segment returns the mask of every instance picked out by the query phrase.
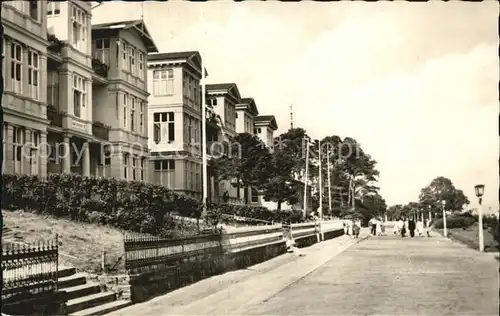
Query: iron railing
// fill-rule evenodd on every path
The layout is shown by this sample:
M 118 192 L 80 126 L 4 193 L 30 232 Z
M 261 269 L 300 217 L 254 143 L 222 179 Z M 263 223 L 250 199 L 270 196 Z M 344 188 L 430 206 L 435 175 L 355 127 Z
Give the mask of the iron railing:
M 21 296 L 49 293 L 57 291 L 58 287 L 58 240 L 57 235 L 54 241 L 41 242 L 36 245 L 32 245 L 13 243 L 2 243 L 2 258 L 1 265 L 3 277 L 3 284 L 1 297 L 3 301 L 12 299 Z
M 193 262 L 199 262 L 204 261 L 199 259 L 219 256 L 223 255 L 222 235 L 218 234 L 211 234 L 175 239 L 162 238 L 164 237 L 129 234 L 124 236 L 125 263 L 125 267 L 130 274 L 134 274 L 151 271 L 158 268 L 179 267 L 183 269 L 191 269 L 196 271 L 197 267 L 193 266 Z
M 47 118 L 50 122 L 50 125 L 61 127 L 62 127 L 63 119 L 63 113 L 50 104 L 48 107 L 47 105 Z
M 107 78 L 108 74 L 108 71 L 109 67 L 98 59 L 97 58 L 93 58 L 92 61 L 92 67 L 95 73 L 100 76 L 106 78 Z
M 99 122 L 94 122 L 92 125 L 92 132 L 94 136 L 102 140 L 104 140 L 108 141 L 109 139 L 109 133 L 110 127 L 103 124 Z

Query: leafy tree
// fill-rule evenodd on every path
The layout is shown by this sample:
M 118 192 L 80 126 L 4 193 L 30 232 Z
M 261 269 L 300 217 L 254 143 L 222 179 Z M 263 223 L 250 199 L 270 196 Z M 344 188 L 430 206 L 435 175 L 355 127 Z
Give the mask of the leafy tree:
M 246 193 L 251 186 L 259 189 L 264 187 L 267 183 L 272 159 L 271 154 L 268 149 L 263 146 L 261 141 L 256 136 L 246 133 L 240 133 L 232 141 L 231 154 L 214 160 L 211 165 L 217 176 L 218 180 L 233 180 L 233 184 L 237 189 L 237 198 L 240 199 L 240 188 L 244 188 Z M 249 200 L 248 194 L 245 194 L 245 203 L 248 204 Z
M 419 198 L 421 208 L 430 210 L 435 214 L 441 214 L 441 202 L 443 199 L 446 203 L 445 206 L 446 210 L 457 211 L 463 210 L 464 206 L 470 203 L 468 199 L 465 195 L 462 190 L 456 189 L 451 180 L 441 176 L 432 180 L 430 184 L 422 189 Z
M 384 199 L 378 194 L 367 195 L 361 200 L 356 201 L 363 217 L 363 222 L 365 226 L 372 217 L 377 217 L 384 216 L 387 211 L 387 207 L 385 199 Z
M 290 204 L 296 204 L 302 194 L 302 186 L 297 184 L 296 180 L 305 170 L 305 157 L 301 156 L 302 144 L 302 139 L 305 134 L 305 130 L 299 128 L 288 131 L 275 139 L 275 145 L 273 149 L 271 162 L 268 167 L 267 171 L 268 181 L 263 185 L 264 200 L 273 201 L 277 202 L 277 209 L 281 210 L 282 203 L 286 202 Z

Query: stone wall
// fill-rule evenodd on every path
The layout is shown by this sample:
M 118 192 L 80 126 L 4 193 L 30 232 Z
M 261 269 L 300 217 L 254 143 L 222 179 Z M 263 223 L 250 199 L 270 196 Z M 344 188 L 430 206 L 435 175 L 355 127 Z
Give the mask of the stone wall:
M 221 256 L 186 262 L 174 267 L 155 267 L 154 271 L 150 271 L 130 276 L 130 298 L 133 303 L 143 302 L 155 296 L 167 293 L 171 291 L 196 282 L 208 277 L 237 269 L 241 269 L 270 259 L 285 253 L 286 251 L 286 241 L 281 241 L 236 252 L 229 252 Z

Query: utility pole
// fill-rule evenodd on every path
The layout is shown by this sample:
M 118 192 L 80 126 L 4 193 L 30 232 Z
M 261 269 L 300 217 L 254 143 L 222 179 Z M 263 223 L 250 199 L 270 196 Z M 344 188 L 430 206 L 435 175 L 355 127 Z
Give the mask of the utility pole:
M 329 213 L 331 217 L 332 214 L 332 209 L 331 190 L 331 186 L 330 167 L 330 151 L 328 148 L 327 159 L 327 172 L 328 190 L 329 209 Z
M 306 163 L 305 170 L 304 189 L 304 195 L 303 202 L 304 200 L 303 211 L 303 216 L 304 218 L 306 217 L 307 205 L 308 179 L 308 175 L 309 151 L 309 141 L 306 137 Z
M 322 193 L 323 195 L 322 188 L 322 173 L 321 154 L 321 140 L 318 140 L 319 166 L 319 210 L 319 216 L 321 221 L 323 217 L 322 203 L 323 199 Z

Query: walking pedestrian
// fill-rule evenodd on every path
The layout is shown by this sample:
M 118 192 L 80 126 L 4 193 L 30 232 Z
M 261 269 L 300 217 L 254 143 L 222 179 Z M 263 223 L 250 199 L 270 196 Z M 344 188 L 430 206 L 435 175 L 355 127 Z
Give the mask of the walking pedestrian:
M 428 237 L 430 237 L 430 228 L 431 230 L 430 223 L 430 219 L 427 219 L 426 222 L 426 230 L 425 228 L 427 236 Z
M 415 235 L 415 230 L 416 226 L 415 222 L 413 218 L 410 218 L 409 223 L 408 221 L 408 226 L 410 233 L 410 237 L 412 237 L 412 239 Z
M 354 238 L 356 238 L 356 240 L 359 236 L 360 230 L 360 226 L 358 226 L 358 223 L 354 223 L 353 230 Z
M 422 237 L 424 232 L 424 222 L 423 224 L 422 220 L 418 219 L 416 224 L 416 228 L 418 235 L 418 236 Z
M 381 222 L 381 235 L 385 236 L 386 224 L 386 222 Z
M 372 235 L 376 235 L 376 231 L 377 221 L 375 218 L 373 218 L 370 220 L 371 224 L 371 233 Z
M 380 218 L 377 218 L 376 227 L 376 235 L 379 236 L 381 235 L 381 229 L 382 223 Z
M 404 238 L 406 233 L 405 221 L 402 219 L 400 219 L 399 224 L 401 228 L 400 230 L 401 236 L 402 237 Z

